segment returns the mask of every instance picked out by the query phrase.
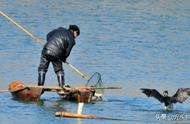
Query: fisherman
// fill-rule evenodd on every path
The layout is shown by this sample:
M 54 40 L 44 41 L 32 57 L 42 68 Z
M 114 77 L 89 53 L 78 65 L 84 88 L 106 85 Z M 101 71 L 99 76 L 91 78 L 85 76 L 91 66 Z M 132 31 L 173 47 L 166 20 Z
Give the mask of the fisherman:
M 44 84 L 46 72 L 48 71 L 48 69 L 50 62 L 54 65 L 53 66 L 55 72 L 57 76 L 58 82 L 60 87 L 65 87 L 64 72 L 62 65 L 62 62 L 66 62 L 66 60 L 70 54 L 70 53 L 72 49 L 75 44 L 75 40 L 80 34 L 80 30 L 78 26 L 74 25 L 70 25 L 68 29 L 61 27 L 58 28 L 53 30 L 47 34 L 47 41 L 42 51 L 41 56 L 40 64 L 38 68 L 38 86 L 43 86 Z

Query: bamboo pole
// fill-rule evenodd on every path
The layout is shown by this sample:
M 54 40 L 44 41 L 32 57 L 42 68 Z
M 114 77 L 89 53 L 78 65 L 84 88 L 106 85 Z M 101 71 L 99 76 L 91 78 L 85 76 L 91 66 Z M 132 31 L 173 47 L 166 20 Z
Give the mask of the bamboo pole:
M 89 76 L 84 73 L 83 73 L 76 68 L 76 67 L 71 64 L 67 62 L 65 63 L 74 70 L 83 78 L 87 80 L 91 79 L 90 78 Z
M 60 112 L 56 112 L 55 115 L 55 116 L 60 117 L 64 117 L 73 118 L 77 118 L 90 119 L 98 119 L 98 117 L 90 115 L 85 115 L 77 114 L 66 112 L 62 112 L 64 111 Z
M 121 87 L 81 87 L 67 88 L 65 86 L 65 88 L 49 86 L 48 87 L 46 86 L 39 86 L 31 85 L 27 85 L 23 87 L 28 88 L 32 87 L 41 88 L 45 91 L 55 92 L 63 90 L 63 89 L 67 90 L 76 89 L 74 90 L 81 89 L 107 89 L 108 90 L 121 89 Z M 10 92 L 10 91 L 11 90 L 5 89 L 4 90 L 0 90 L 0 93 L 6 92 Z M 12 92 L 13 92 L 15 91 L 11 91 Z
M 0 10 L 0 15 L 4 17 L 9 21 L 11 22 L 24 32 L 27 34 L 33 39 L 37 42 L 42 45 L 44 45 L 44 42 L 39 39 L 34 35 L 23 27 L 12 19 L 4 13 L 1 11 Z
M 55 115 L 57 117 L 64 117 L 73 118 L 88 119 L 92 119 L 107 120 L 123 120 L 121 119 L 107 118 L 103 117 L 99 117 L 91 115 L 76 114 L 74 113 L 67 112 L 61 111 L 63 112 L 56 112 Z
M 0 90 L 0 93 L 9 92 L 10 92 L 10 91 L 6 89 L 7 90 Z
M 29 85 L 24 86 L 27 87 L 34 87 L 46 89 L 49 90 L 47 89 L 58 90 L 66 89 L 64 90 L 78 89 L 105 89 L 110 90 L 114 89 L 112 90 L 117 89 L 123 89 L 120 87 L 115 87 L 111 86 L 105 87 L 75 87 L 71 88 L 67 87 L 69 88 L 65 87 L 63 88 L 59 87 L 55 87 L 47 86 L 49 87 L 45 86 L 41 86 Z
M 4 90 L 0 90 L 0 93 L 9 92 L 13 92 L 23 90 L 27 88 L 28 87 L 24 87 L 24 88 L 17 90 L 10 90 L 6 89 Z

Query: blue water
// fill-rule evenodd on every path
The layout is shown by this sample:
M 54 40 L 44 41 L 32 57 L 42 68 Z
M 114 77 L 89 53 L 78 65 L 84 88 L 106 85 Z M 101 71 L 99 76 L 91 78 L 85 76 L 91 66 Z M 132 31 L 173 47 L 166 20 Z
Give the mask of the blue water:
M 125 121 L 91 120 L 83 120 L 64 118 L 59 118 L 54 116 L 55 111 L 65 111 L 77 113 L 77 103 L 60 100 L 59 95 L 52 93 L 45 93 L 39 102 L 23 102 L 12 99 L 11 93 L 0 93 L 0 124 L 10 124 L 14 122 L 15 124 L 26 123 L 31 124 L 35 123 L 44 124 L 48 123 L 55 124 L 63 123 L 72 124 L 76 123 L 81 124 L 105 124 L 103 123 L 115 124 L 138 123 L 136 124 L 159 123 L 190 123 L 190 100 L 185 101 L 183 104 L 178 104 L 174 105 L 175 111 L 170 113 L 174 116 L 178 114 L 189 116 L 182 121 L 160 120 L 156 120 L 157 114 L 165 114 L 163 107 L 160 103 L 152 98 L 148 99 L 145 95 L 140 92 L 139 88 L 154 88 L 161 92 L 166 89 L 169 90 L 170 95 L 174 94 L 179 87 L 189 87 L 190 77 L 190 0 L 138 0 L 94 0 L 90 1 L 80 0 L 76 1 L 72 0 L 67 1 L 61 0 L 52 1 L 48 0 L 14 0 L 0 0 L 0 10 L 4 12 L 43 41 L 45 41 L 47 33 L 51 30 L 60 26 L 66 27 L 70 24 L 78 24 L 81 30 L 81 34 L 76 40 L 77 42 L 71 53 L 68 61 L 80 69 L 81 71 L 91 75 L 95 72 L 100 72 L 105 85 L 110 86 L 120 86 L 124 89 L 115 91 L 106 91 L 103 102 L 97 102 L 90 104 L 85 104 L 83 114 L 87 114 L 106 117 L 125 119 Z M 18 80 L 28 84 L 37 84 L 37 69 L 39 64 L 41 51 L 42 47 L 19 29 L 2 17 L 0 17 L 0 89 L 6 89 L 11 81 Z M 70 68 L 64 64 L 66 82 L 72 86 L 84 86 L 86 81 Z M 51 65 L 48 71 L 45 86 L 57 86 L 57 81 L 56 76 L 53 71 Z

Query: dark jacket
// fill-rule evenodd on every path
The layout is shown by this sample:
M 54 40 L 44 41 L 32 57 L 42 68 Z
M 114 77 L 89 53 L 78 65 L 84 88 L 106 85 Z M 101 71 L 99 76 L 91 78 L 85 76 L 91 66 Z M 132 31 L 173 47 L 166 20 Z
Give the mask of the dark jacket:
M 47 54 L 55 57 L 62 60 L 63 61 L 67 60 L 66 59 L 69 55 L 73 46 L 75 45 L 75 41 L 73 36 L 70 30 L 60 27 L 61 28 L 55 29 L 47 34 L 47 42 L 44 47 L 42 52 L 43 54 Z

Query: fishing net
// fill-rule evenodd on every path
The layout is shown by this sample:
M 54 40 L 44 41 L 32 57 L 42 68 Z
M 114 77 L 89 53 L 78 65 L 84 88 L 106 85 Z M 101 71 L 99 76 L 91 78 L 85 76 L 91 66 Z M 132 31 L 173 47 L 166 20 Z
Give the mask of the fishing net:
M 104 85 L 101 78 L 101 74 L 97 72 L 95 72 L 90 78 L 87 82 L 85 86 L 88 87 L 97 87 L 98 88 L 99 87 L 100 88 L 104 86 Z M 96 89 L 96 93 L 103 94 L 104 94 L 104 90 L 102 89 Z

